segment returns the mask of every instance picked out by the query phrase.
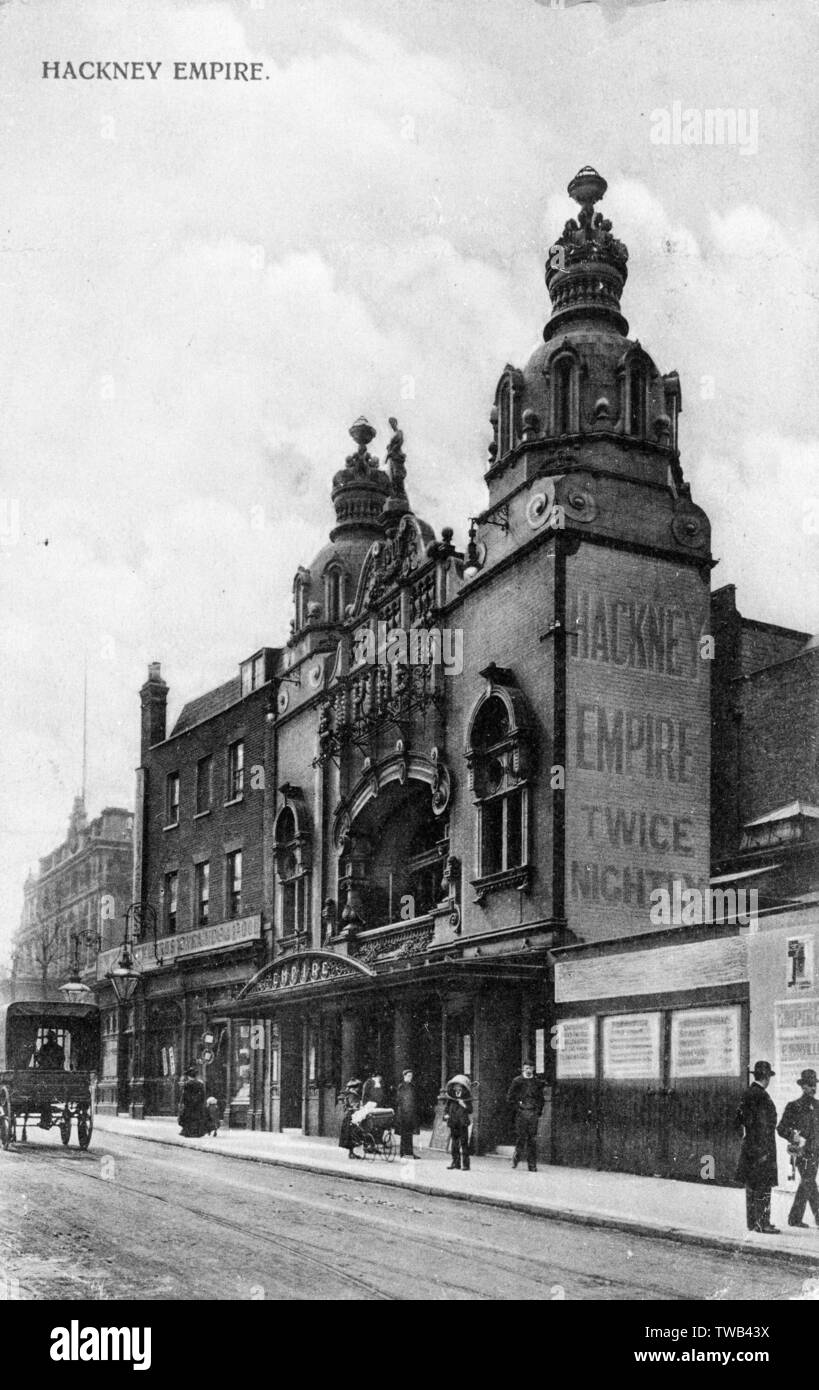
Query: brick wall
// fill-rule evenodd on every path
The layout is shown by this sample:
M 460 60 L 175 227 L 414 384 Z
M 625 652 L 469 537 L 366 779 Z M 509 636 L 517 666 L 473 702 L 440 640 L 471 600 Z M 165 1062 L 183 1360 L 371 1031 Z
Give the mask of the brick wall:
M 146 764 L 145 818 L 143 836 L 142 896 L 157 909 L 160 935 L 164 932 L 164 898 L 165 874 L 178 871 L 177 933 L 197 927 L 194 918 L 194 864 L 204 858 L 210 861 L 210 923 L 231 919 L 232 914 L 226 901 L 226 854 L 236 849 L 242 849 L 242 916 L 266 911 L 263 888 L 264 808 L 264 762 L 265 718 L 270 687 L 263 686 L 223 712 L 151 749 Z M 244 792 L 241 801 L 229 803 L 227 785 L 228 746 L 241 738 L 244 742 Z M 198 760 L 210 754 L 213 758 L 213 789 L 211 810 L 205 815 L 196 815 L 196 777 Z M 179 825 L 166 828 L 166 778 L 173 771 L 180 774 Z

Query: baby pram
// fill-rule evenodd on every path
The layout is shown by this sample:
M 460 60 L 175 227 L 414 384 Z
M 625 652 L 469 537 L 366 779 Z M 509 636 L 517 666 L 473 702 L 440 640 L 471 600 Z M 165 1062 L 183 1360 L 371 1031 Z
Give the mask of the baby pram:
M 392 1108 L 376 1106 L 372 1103 L 368 1103 L 352 1114 L 350 1137 L 353 1149 L 361 1149 L 363 1158 L 374 1158 L 379 1155 L 390 1161 L 394 1160 L 396 1152 L 396 1144 L 393 1133 L 395 1113 Z

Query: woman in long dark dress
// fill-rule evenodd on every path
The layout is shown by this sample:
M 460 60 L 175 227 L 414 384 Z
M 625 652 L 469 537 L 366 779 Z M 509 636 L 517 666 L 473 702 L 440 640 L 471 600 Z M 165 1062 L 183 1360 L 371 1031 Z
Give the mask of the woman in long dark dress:
M 196 1067 L 192 1066 L 187 1069 L 186 1077 L 182 1087 L 178 1116 L 182 1137 L 204 1137 L 207 1131 L 208 1120 L 206 1108 L 206 1092 L 204 1084 L 198 1077 Z
M 343 1090 L 339 1098 L 344 1107 L 339 1136 L 339 1147 L 346 1149 L 350 1158 L 356 1158 L 360 1156 L 355 1154 L 352 1139 L 352 1114 L 361 1106 L 361 1082 L 356 1079 L 350 1081 Z

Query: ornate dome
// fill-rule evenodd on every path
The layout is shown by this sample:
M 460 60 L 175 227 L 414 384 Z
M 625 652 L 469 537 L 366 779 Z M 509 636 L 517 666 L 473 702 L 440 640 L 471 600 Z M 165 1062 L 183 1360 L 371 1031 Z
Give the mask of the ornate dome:
M 368 446 L 376 436 L 376 429 L 363 417 L 359 417 L 348 430 L 358 447 L 345 461 L 345 466 L 334 474 L 331 495 L 337 521 L 330 534 L 329 543 L 322 547 L 308 568 L 300 567 L 294 579 L 295 614 L 294 631 L 298 632 L 308 624 L 334 623 L 343 620 L 346 606 L 353 601 L 364 562 L 374 542 L 392 534 L 411 509 L 404 485 L 406 475 L 403 434 L 394 418 L 389 421 L 392 431 L 386 451 L 387 472 L 379 466 L 379 460 L 368 452 Z M 425 521 L 415 518 L 425 545 L 435 540 L 434 531 Z

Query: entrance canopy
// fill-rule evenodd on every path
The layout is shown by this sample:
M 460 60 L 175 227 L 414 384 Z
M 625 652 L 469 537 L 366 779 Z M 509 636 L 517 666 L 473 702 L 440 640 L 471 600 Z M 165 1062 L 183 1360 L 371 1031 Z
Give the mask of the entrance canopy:
M 405 961 L 388 963 L 372 968 L 355 959 L 331 951 L 301 950 L 281 957 L 264 967 L 248 984 L 239 996 L 219 1011 L 226 1015 L 241 1016 L 269 1014 L 292 1002 L 300 1004 L 363 992 L 390 990 L 416 985 L 430 986 L 444 983 L 464 988 L 519 983 L 534 984 L 544 976 L 545 964 L 535 965 L 473 959 L 430 961 L 414 966 Z

